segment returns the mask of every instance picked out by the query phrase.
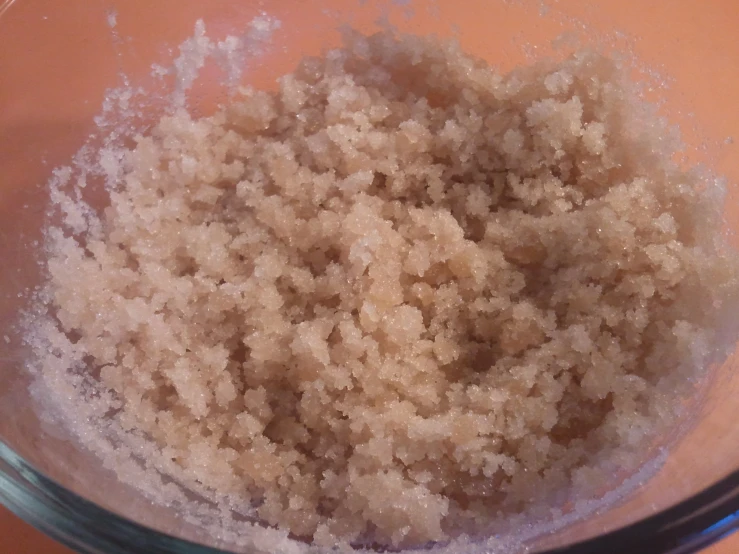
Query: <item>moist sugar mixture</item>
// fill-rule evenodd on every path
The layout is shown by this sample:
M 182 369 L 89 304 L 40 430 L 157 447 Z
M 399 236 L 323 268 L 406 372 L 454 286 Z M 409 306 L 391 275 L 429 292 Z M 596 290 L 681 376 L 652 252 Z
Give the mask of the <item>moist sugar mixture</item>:
M 719 318 L 735 295 L 736 263 L 721 255 L 717 240 L 721 211 L 697 173 L 681 170 L 673 161 L 664 126 L 640 103 L 615 62 L 596 54 L 578 54 L 560 63 L 541 63 L 502 75 L 448 42 L 385 32 L 369 37 L 351 35 L 344 48 L 305 60 L 270 93 L 246 89 L 214 115 L 193 120 L 184 109 L 164 117 L 124 155 L 121 184 L 112 192 L 98 233 L 82 235 L 51 229 L 49 267 L 52 310 L 67 341 L 49 352 L 73 347 L 93 369 L 88 378 L 117 399 L 111 416 L 122 431 L 137 430 L 160 446 L 161 457 L 176 463 L 187 481 L 254 502 L 259 519 L 321 546 L 369 541 L 403 547 L 484 531 L 492 519 L 550 502 L 558 490 L 596 485 L 595 462 L 609 456 L 623 468 L 667 425 L 710 352 Z

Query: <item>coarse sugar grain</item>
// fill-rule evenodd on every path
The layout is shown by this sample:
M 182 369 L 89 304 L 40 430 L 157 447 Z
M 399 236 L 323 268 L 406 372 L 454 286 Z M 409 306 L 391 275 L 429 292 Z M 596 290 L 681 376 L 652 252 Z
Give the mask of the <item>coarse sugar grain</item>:
M 503 76 L 450 43 L 383 32 L 370 37 L 352 34 L 343 49 L 305 60 L 270 93 L 247 88 L 212 116 L 193 120 L 184 109 L 164 117 L 123 156 L 122 185 L 111 193 L 100 236 L 82 237 L 51 229 L 48 266 L 54 313 L 69 341 L 53 350 L 72 349 L 99 369 L 98 385 L 115 398 L 117 426 L 142 432 L 182 469 L 183 481 L 259 502 L 259 518 L 321 545 L 370 541 L 393 546 L 418 545 L 485 530 L 492 519 L 548 502 L 551 492 L 596 479 L 590 467 L 597 456 L 637 451 L 667 425 L 711 350 L 720 317 L 736 299 L 736 263 L 719 252 L 720 207 L 701 191 L 701 176 L 673 165 L 663 125 L 636 98 L 615 61 L 585 52 L 558 63 L 540 63 Z M 48 374 L 60 371 L 53 360 L 43 365 Z

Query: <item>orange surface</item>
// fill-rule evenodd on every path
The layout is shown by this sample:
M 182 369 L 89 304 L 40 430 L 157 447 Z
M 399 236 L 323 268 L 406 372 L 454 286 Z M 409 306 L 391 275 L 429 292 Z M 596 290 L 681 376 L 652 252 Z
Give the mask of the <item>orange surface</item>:
M 16 517 L 6 509 L 0 507 L 0 534 L 7 539 L 2 541 L 0 548 L 5 554 L 72 554 L 72 551 L 51 539 Z M 12 546 L 8 544 L 12 539 Z

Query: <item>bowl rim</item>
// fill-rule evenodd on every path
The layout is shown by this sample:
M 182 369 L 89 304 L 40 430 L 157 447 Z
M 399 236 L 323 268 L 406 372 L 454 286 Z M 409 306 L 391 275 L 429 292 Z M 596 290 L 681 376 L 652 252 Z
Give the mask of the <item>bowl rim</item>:
M 152 554 L 232 554 L 231 552 L 207 546 L 170 535 L 116 514 L 84 498 L 47 477 L 0 439 L 0 503 L 17 516 L 57 541 L 79 552 L 87 554 L 123 554 L 142 551 Z M 739 470 L 731 473 L 700 492 L 650 516 L 603 534 L 568 545 L 535 552 L 539 554 L 593 554 L 597 552 L 628 552 L 632 554 L 684 554 L 698 551 L 728 535 L 739 527 Z

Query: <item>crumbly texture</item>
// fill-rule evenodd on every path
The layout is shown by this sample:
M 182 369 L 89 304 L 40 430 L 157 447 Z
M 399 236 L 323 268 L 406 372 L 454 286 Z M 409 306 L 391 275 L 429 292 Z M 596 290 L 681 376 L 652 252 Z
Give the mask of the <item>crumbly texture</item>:
M 636 102 L 615 62 L 594 54 L 579 54 L 561 63 L 542 63 L 504 76 L 450 44 L 431 39 L 382 33 L 371 37 L 350 36 L 344 49 L 306 60 L 271 93 L 246 89 L 214 116 L 195 120 L 183 111 L 165 117 L 124 156 L 123 184 L 111 193 L 99 237 L 51 231 L 50 284 L 58 324 L 96 371 L 89 376 L 118 398 L 112 416 L 124 430 L 139 430 L 160 446 L 162 457 L 177 462 L 189 482 L 255 502 L 258 518 L 320 545 L 361 541 L 407 547 L 485 530 L 492 518 L 550 502 L 558 490 L 575 485 L 597 489 L 596 460 L 611 456 L 622 465 L 669 423 L 696 367 L 705 361 L 718 318 L 735 290 L 736 264 L 718 254 L 714 243 L 721 214 L 698 176 L 672 164 L 662 125 Z

